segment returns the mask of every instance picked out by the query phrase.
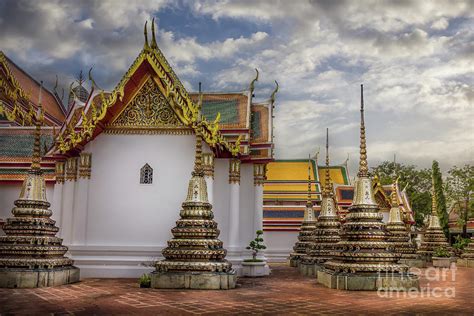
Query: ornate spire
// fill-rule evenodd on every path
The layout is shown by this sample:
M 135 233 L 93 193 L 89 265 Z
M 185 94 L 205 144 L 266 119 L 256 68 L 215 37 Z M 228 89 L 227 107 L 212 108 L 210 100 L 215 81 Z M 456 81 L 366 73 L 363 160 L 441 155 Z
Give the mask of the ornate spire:
M 307 200 L 307 206 L 312 206 L 311 193 L 311 158 L 309 153 L 308 158 L 308 183 Z
M 432 173 L 432 185 L 431 192 L 432 206 L 432 210 L 431 215 L 434 216 L 438 217 L 437 209 L 436 192 L 435 193 L 434 177 Z
M 363 84 L 361 84 L 361 107 L 360 111 L 361 115 L 360 132 L 360 156 L 359 169 L 358 176 L 361 177 L 368 177 L 368 166 L 367 159 L 366 138 L 365 132 L 364 111 L 363 89 Z
M 331 184 L 330 174 L 329 165 L 329 144 L 328 129 L 327 127 L 326 134 L 326 161 L 325 180 L 325 186 L 323 192 L 323 194 L 330 195 L 331 191 L 332 191 Z
M 31 167 L 31 171 L 40 172 L 41 170 L 40 166 L 41 160 L 41 149 L 40 145 L 41 137 L 41 125 L 43 121 L 42 104 L 42 93 L 43 81 L 41 81 L 39 95 L 38 109 L 36 115 L 34 116 L 35 124 L 34 144 L 33 151 Z

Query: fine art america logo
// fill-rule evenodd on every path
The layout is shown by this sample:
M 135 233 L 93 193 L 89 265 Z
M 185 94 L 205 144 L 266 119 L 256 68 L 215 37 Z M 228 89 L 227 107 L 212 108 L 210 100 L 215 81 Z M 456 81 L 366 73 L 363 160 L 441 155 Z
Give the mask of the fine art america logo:
M 395 281 L 393 286 L 379 288 L 377 292 L 379 297 L 392 298 L 401 298 L 406 297 L 413 298 L 417 297 L 424 298 L 428 297 L 439 298 L 443 297 L 446 298 L 454 298 L 456 293 L 454 284 L 456 280 L 456 265 L 454 264 L 449 268 L 440 268 L 430 267 L 425 269 L 411 268 L 409 276 L 403 276 L 407 279 L 416 275 L 420 277 L 420 287 L 402 288 L 398 288 Z M 379 277 L 390 278 L 390 272 L 379 272 Z M 397 278 L 392 279 L 397 281 Z

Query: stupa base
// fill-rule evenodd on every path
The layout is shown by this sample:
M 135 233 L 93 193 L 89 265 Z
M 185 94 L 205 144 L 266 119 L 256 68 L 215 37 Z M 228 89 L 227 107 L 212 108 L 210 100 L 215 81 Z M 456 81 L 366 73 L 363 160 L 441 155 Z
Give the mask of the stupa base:
M 64 267 L 48 269 L 30 269 L 4 268 L 0 269 L 0 288 L 33 288 L 57 286 L 79 282 L 80 278 L 80 269 L 76 267 L 72 266 L 70 267 Z
M 319 283 L 329 288 L 342 290 L 365 291 L 376 291 L 380 290 L 395 291 L 402 291 L 419 290 L 419 276 L 411 274 L 388 273 L 387 275 L 383 274 L 380 275 L 376 273 L 370 274 L 337 273 L 331 270 L 325 269 L 317 272 L 317 279 Z
M 237 276 L 234 270 L 230 272 L 161 272 L 155 271 L 151 273 L 151 288 L 172 289 L 191 289 L 214 290 L 226 290 L 235 288 L 236 284 Z
M 474 259 L 463 259 L 461 258 L 457 260 L 457 266 L 462 267 L 474 268 Z
M 410 267 L 422 268 L 426 268 L 427 267 L 427 263 L 426 260 L 419 258 L 415 259 L 409 258 L 405 258 L 407 259 L 400 259 L 399 262 L 400 264 L 404 264 Z
M 299 272 L 304 276 L 313 277 L 317 277 L 317 272 L 323 269 L 324 268 L 320 265 L 315 263 L 309 264 L 307 264 L 300 262 L 299 267 Z

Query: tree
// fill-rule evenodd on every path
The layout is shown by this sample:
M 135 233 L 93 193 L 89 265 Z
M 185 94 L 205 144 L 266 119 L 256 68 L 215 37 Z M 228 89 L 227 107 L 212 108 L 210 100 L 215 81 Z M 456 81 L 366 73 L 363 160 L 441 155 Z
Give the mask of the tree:
M 406 165 L 394 162 L 384 161 L 379 166 L 372 168 L 372 172 L 378 175 L 382 185 L 391 184 L 399 176 L 399 184 L 401 188 L 405 188 L 415 216 L 416 225 L 420 227 L 424 225 L 424 220 L 431 212 L 431 198 L 430 194 L 431 184 L 431 169 L 423 169 L 419 170 L 413 165 Z
M 462 228 L 462 237 L 467 238 L 467 223 L 469 218 L 474 217 L 474 200 L 472 197 L 474 194 L 474 166 L 466 165 L 462 167 L 453 166 L 448 172 L 448 175 L 446 183 L 446 192 L 451 211 L 456 212 L 459 218 L 458 223 Z
M 264 235 L 262 230 L 257 230 L 256 233 L 256 238 L 250 242 L 249 246 L 246 247 L 246 249 L 252 250 L 252 261 L 256 262 L 257 261 L 263 261 L 258 259 L 257 260 L 257 255 L 260 250 L 262 250 L 266 249 L 266 247 L 263 243 L 264 239 L 260 236 Z
M 437 212 L 440 222 L 441 227 L 442 227 L 444 232 L 447 237 L 449 236 L 449 228 L 448 224 L 449 220 L 446 203 L 446 199 L 444 193 L 444 189 L 443 185 L 442 174 L 440 170 L 438 162 L 434 159 L 432 166 L 432 171 L 434 192 L 437 210 Z

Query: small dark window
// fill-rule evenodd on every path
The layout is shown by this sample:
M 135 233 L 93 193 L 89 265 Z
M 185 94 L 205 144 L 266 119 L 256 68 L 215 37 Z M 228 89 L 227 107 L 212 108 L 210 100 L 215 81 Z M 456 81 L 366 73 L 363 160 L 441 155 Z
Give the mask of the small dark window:
M 147 164 L 145 164 L 140 170 L 140 184 L 152 184 L 153 180 L 153 169 Z

